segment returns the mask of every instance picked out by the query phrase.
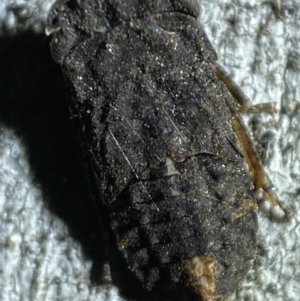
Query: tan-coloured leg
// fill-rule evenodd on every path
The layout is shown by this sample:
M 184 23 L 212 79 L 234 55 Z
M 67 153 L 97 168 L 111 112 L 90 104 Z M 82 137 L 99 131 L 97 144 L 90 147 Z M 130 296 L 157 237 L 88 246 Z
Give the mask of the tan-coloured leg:
M 217 63 L 214 66 L 215 72 L 219 80 L 220 80 L 224 83 L 236 102 L 236 105 L 239 109 L 239 111 L 244 112 L 253 112 L 251 113 L 263 112 L 271 114 L 277 113 L 276 104 L 276 102 L 271 102 L 263 103 L 256 105 L 252 105 L 250 100 L 230 76 L 227 72 L 222 66 Z
M 239 138 L 243 145 L 245 158 L 256 189 L 257 191 L 262 190 L 266 198 L 274 206 L 279 206 L 285 214 L 283 221 L 285 222 L 289 221 L 293 214 L 285 205 L 284 203 L 280 201 L 272 188 L 273 186 L 261 163 L 258 155 L 251 140 L 250 136 L 238 112 L 239 111 L 246 112 L 252 112 L 254 107 L 254 111 L 261 111 L 273 114 L 277 111 L 274 108 L 274 103 L 260 104 L 260 105 L 251 107 L 251 101 L 243 92 L 236 83 L 232 80 L 227 72 L 220 65 L 216 64 L 215 67 L 215 71 L 217 76 L 226 86 L 236 101 L 235 103 L 229 103 L 233 119 L 237 132 Z

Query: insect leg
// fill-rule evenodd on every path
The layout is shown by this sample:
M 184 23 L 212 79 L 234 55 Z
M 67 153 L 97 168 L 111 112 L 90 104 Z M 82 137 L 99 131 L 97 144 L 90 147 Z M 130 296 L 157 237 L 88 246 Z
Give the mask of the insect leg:
M 257 191 L 262 190 L 266 199 L 270 202 L 272 206 L 279 206 L 283 211 L 285 215 L 283 219 L 284 223 L 285 222 L 289 221 L 293 214 L 285 205 L 284 203 L 279 200 L 277 195 L 272 188 L 273 186 L 259 159 L 259 157 L 256 151 L 250 138 L 249 134 L 236 109 L 231 107 L 232 114 L 234 123 L 237 130 L 238 137 L 242 143 L 244 151 L 245 158 L 248 165 L 250 173 L 252 177 L 255 188 Z
M 268 102 L 255 105 L 251 105 L 251 101 L 250 100 L 244 93 L 234 80 L 232 79 L 228 73 L 222 66 L 217 63 L 214 66 L 215 71 L 216 75 L 218 78 L 220 80 L 224 83 L 236 102 L 236 105 L 239 109 L 239 111 L 244 112 L 250 112 L 254 113 L 259 112 L 263 112 L 271 114 L 277 113 L 276 104 L 276 102 Z
M 286 207 L 284 203 L 279 200 L 275 192 L 272 188 L 273 186 L 261 163 L 258 155 L 251 140 L 249 133 L 244 124 L 238 112 L 265 112 L 271 114 L 273 114 L 277 112 L 274 102 L 265 103 L 252 106 L 250 100 L 233 80 L 223 67 L 216 63 L 214 67 L 217 76 L 219 80 L 223 81 L 229 91 L 234 99 L 235 103 L 230 103 L 228 104 L 231 110 L 234 123 L 237 130 L 237 134 L 243 146 L 245 158 L 256 189 L 258 191 L 262 190 L 266 199 L 270 202 L 272 206 L 279 206 L 283 211 L 285 215 L 283 221 L 288 221 L 293 215 L 291 211 Z

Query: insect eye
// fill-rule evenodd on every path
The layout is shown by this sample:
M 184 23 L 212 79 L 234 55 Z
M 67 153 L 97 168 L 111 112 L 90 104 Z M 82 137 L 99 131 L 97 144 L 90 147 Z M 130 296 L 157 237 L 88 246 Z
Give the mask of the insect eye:
M 199 4 L 197 0 L 182 0 L 175 2 L 176 5 L 179 10 L 192 15 L 197 18 L 200 14 L 200 8 Z

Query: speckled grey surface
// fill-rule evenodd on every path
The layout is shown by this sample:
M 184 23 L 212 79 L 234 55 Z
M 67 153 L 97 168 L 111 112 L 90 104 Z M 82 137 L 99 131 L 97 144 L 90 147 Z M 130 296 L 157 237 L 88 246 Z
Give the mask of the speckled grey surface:
M 72 189 L 71 179 L 64 172 L 58 173 L 62 168 L 46 164 L 48 153 L 39 146 L 48 143 L 51 148 L 62 126 L 53 135 L 49 144 L 48 127 L 60 120 L 55 114 L 55 109 L 49 112 L 45 129 L 37 121 L 44 109 L 37 113 L 36 106 L 51 97 L 56 97 L 58 80 L 46 89 L 39 81 L 42 76 L 52 82 L 49 69 L 53 66 L 49 55 L 34 66 L 38 77 L 27 90 L 41 89 L 37 103 L 33 107 L 30 101 L 24 104 L 28 111 L 20 109 L 23 98 L 28 97 L 21 91 L 28 91 L 21 85 L 24 81 L 28 87 L 28 78 L 22 78 L 40 52 L 34 50 L 34 46 L 46 49 L 48 41 L 41 35 L 30 34 L 21 37 L 21 42 L 14 45 L 14 38 L 27 27 L 37 33 L 42 30 L 43 21 L 50 6 L 49 1 L 3 1 L 0 5 L 0 19 L 11 36 L 0 40 L 1 66 L 13 51 L 16 72 L 1 74 L 1 89 L 5 91 L 0 98 L 0 242 L 0 300 L 119 300 L 117 289 L 101 285 L 91 279 L 97 256 L 91 255 L 93 246 L 100 244 L 93 233 L 87 242 L 74 233 L 84 228 L 87 233 L 98 230 L 93 225 L 89 227 L 81 223 L 78 229 L 71 224 L 73 207 L 68 217 L 55 209 L 51 199 L 60 185 L 68 190 Z M 269 300 L 279 301 L 300 300 L 300 220 L 299 211 L 300 197 L 299 193 L 300 173 L 299 118 L 300 90 L 299 69 L 300 16 L 297 0 L 283 1 L 232 1 L 226 0 L 212 1 L 202 0 L 201 4 L 202 10 L 201 21 L 218 53 L 222 64 L 254 102 L 277 101 L 279 113 L 273 116 L 263 114 L 246 116 L 259 150 L 262 154 L 267 169 L 279 196 L 296 214 L 288 224 L 274 223 L 263 214 L 259 214 L 259 255 L 241 288 L 236 295 L 236 300 L 252 301 Z M 52 156 L 72 170 L 73 162 L 66 163 L 68 155 L 60 158 L 59 145 Z M 57 182 L 44 188 L 49 177 L 54 177 Z M 61 202 L 72 207 L 72 200 L 67 203 L 68 194 Z M 37 141 L 31 137 L 41 127 Z M 17 122 L 26 114 L 31 115 L 22 123 Z M 42 163 L 35 163 L 38 156 L 42 156 Z M 79 213 L 84 209 L 77 204 Z M 24 55 L 32 50 L 33 55 Z M 14 48 L 8 48 L 9 42 Z M 19 68 L 17 64 L 25 64 Z

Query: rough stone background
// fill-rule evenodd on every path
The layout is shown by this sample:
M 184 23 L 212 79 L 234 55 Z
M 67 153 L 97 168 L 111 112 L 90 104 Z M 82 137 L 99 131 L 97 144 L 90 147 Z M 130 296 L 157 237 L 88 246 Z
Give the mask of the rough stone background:
M 75 300 L 121 300 L 116 288 L 99 284 L 99 273 L 102 265 L 101 244 L 97 219 L 84 177 L 81 159 L 65 103 L 63 81 L 59 67 L 52 62 L 48 45 L 50 40 L 43 33 L 46 14 L 53 1 L 31 0 L 2 0 L 0 6 L 0 215 L 0 300 L 6 301 Z M 274 223 L 264 213 L 259 213 L 259 255 L 241 288 L 236 294 L 235 300 L 248 301 L 297 301 L 300 297 L 300 218 L 299 214 L 300 194 L 300 136 L 299 112 L 300 106 L 300 55 L 299 51 L 300 33 L 300 12 L 297 0 L 268 1 L 242 0 L 202 0 L 201 4 L 202 10 L 201 21 L 219 55 L 220 61 L 254 103 L 276 100 L 279 113 L 273 116 L 263 114 L 246 116 L 251 131 L 256 140 L 258 149 L 279 196 L 294 211 L 294 218 L 287 224 Z M 268 211 L 268 206 L 264 206 L 264 212 Z

